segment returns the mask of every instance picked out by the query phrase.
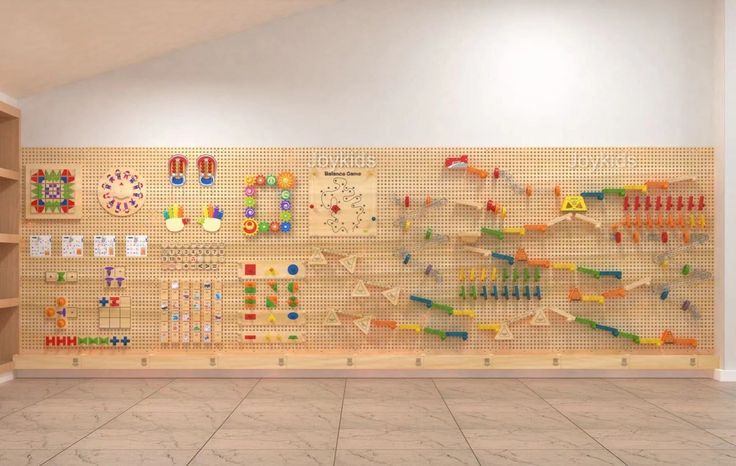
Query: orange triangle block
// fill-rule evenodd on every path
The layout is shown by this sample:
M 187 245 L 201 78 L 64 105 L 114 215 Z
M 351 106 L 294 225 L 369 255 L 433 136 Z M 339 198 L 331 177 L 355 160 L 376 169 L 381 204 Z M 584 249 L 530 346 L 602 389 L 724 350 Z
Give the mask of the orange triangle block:
M 516 262 L 517 261 L 526 261 L 528 260 L 528 256 L 526 252 L 523 248 L 518 248 L 515 257 Z

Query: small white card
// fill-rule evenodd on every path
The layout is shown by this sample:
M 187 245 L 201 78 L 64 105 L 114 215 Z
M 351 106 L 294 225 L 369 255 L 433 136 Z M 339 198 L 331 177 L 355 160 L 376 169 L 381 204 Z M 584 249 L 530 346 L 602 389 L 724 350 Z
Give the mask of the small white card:
M 35 235 L 30 237 L 30 257 L 50 257 L 52 249 L 52 235 Z
M 77 257 L 83 257 L 83 235 L 64 235 L 62 238 L 62 257 L 72 258 Z
M 94 237 L 94 257 L 115 257 L 115 235 L 98 235 Z
M 126 237 L 126 256 L 131 257 L 146 257 L 147 253 L 148 237 L 144 235 L 130 235 Z

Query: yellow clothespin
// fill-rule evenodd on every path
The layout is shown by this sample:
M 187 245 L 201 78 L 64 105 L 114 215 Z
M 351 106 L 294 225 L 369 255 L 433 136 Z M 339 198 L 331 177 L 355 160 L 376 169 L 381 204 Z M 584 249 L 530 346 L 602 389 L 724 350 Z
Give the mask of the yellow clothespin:
M 466 277 L 465 271 L 463 268 L 459 268 L 458 271 L 458 280 L 462 282 L 463 281 L 465 281 Z
M 422 328 L 420 325 L 416 324 L 399 324 L 398 328 L 401 330 L 413 330 L 418 333 L 422 332 Z
M 480 276 L 479 280 L 481 281 L 485 281 L 487 276 L 487 269 L 484 267 L 480 269 Z
M 706 225 L 706 222 L 705 217 L 702 213 L 699 217 L 698 224 L 701 229 L 705 229 Z
M 583 295 L 582 297 L 582 301 L 592 302 L 596 302 L 600 304 L 604 304 L 605 300 L 605 297 L 601 295 Z
M 692 228 L 696 227 L 695 226 L 695 218 L 694 214 L 691 213 L 689 216 L 689 226 Z
M 469 270 L 468 268 L 468 280 L 470 281 L 474 281 L 475 279 L 475 270 L 474 268 L 470 268 Z
M 493 331 L 497 332 L 500 330 L 501 326 L 500 324 L 493 323 L 491 324 L 478 324 L 478 330 Z
M 497 270 L 496 267 L 493 267 L 491 273 L 490 281 L 496 281 L 497 274 Z

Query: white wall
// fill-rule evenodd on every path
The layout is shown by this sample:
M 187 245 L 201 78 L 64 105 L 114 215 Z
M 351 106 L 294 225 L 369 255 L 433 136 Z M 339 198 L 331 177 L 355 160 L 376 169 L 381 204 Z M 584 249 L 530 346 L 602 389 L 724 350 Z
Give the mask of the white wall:
M 328 145 L 406 146 L 485 145 L 535 146 L 544 145 L 713 145 L 714 9 L 712 1 L 690 0 L 349 0 L 282 20 L 214 42 L 201 45 L 21 100 L 24 119 L 22 142 L 25 146 L 110 146 L 231 145 L 243 146 Z
M 736 290 L 733 285 L 736 281 L 736 213 L 733 207 L 736 200 L 736 187 L 733 182 L 736 178 L 736 158 L 734 154 L 736 150 L 736 0 L 725 0 L 724 14 L 723 75 L 722 90 L 723 120 L 716 126 L 720 133 L 717 149 L 720 155 L 717 170 L 720 178 L 721 204 L 716 206 L 721 214 L 717 232 L 722 234 L 722 254 L 717 272 L 721 272 L 721 292 L 718 297 L 723 301 L 716 303 L 722 305 L 721 321 L 716 322 L 719 326 L 720 334 L 722 367 L 727 371 L 716 375 L 723 380 L 736 381 Z

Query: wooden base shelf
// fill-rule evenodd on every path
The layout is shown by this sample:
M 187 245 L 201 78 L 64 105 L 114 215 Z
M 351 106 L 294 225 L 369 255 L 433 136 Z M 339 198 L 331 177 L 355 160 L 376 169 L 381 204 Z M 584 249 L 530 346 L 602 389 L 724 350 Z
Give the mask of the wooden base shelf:
M 19 244 L 20 242 L 21 236 L 17 234 L 8 234 L 0 233 L 0 244 Z
M 20 300 L 17 296 L 13 298 L 0 298 L 0 309 L 10 308 L 19 306 Z
M 719 360 L 717 356 L 705 354 L 567 354 L 561 353 L 539 354 L 483 354 L 461 355 L 405 354 L 298 354 L 281 352 L 272 354 L 197 352 L 129 352 L 119 349 L 99 349 L 73 350 L 50 350 L 46 352 L 27 352 L 14 356 L 15 368 L 19 370 L 78 369 L 197 370 L 272 370 L 293 369 L 321 371 L 328 370 L 399 370 L 408 372 L 417 371 L 476 371 L 480 373 L 508 370 L 543 370 L 552 372 L 563 370 L 603 370 L 623 373 L 630 370 L 679 371 L 714 369 L 719 367 Z
M 14 181 L 19 181 L 20 179 L 20 172 L 13 170 L 2 168 L 0 168 L 0 179 L 2 179 Z

